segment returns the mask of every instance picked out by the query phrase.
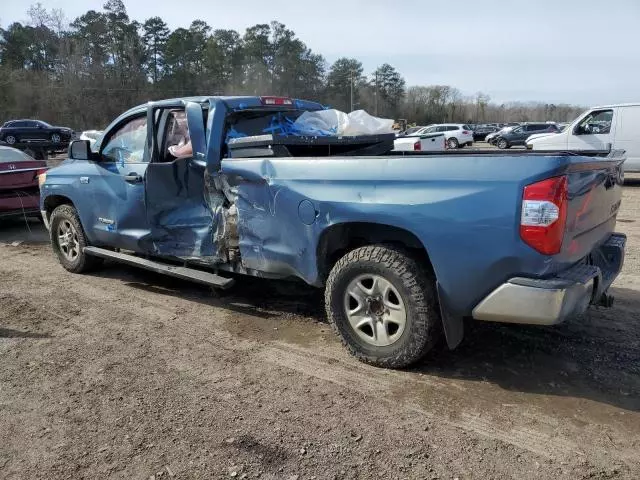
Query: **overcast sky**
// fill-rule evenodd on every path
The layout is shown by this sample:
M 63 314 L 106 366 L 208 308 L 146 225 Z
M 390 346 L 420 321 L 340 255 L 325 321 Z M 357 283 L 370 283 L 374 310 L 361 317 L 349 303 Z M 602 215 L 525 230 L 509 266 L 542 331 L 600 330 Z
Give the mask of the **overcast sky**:
M 362 61 L 368 74 L 385 61 L 400 70 L 409 85 L 445 84 L 457 87 L 467 96 L 483 90 L 495 101 L 536 100 L 558 103 L 578 103 L 586 106 L 610 103 L 640 101 L 640 0 L 539 0 L 535 2 L 515 0 L 421 0 L 324 0 L 318 1 L 264 0 L 237 0 L 233 2 L 218 0 L 123 0 L 131 18 L 141 21 L 152 16 L 161 16 L 172 28 L 188 26 L 193 19 L 203 19 L 214 28 L 231 28 L 243 33 L 246 26 L 278 20 L 294 31 L 312 50 L 323 55 L 329 63 L 341 56 L 355 57 Z M 61 8 L 71 20 L 90 9 L 100 10 L 105 0 L 40 0 L 46 8 Z M 29 0 L 17 0 L 0 12 L 0 23 L 6 27 L 10 22 L 25 20 Z

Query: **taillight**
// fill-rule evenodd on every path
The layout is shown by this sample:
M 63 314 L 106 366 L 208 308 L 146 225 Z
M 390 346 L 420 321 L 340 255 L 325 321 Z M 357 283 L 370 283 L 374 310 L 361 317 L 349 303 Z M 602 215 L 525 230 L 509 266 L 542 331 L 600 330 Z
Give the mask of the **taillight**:
M 464 130 L 462 132 L 463 135 L 470 135 L 471 133 L 471 132 Z
M 547 179 L 524 187 L 520 228 L 520 235 L 524 242 L 539 252 L 546 255 L 554 255 L 560 252 L 563 240 L 567 215 L 568 191 L 568 182 L 566 176 Z
M 421 141 L 419 140 L 414 143 L 413 148 L 414 151 L 421 151 Z
M 260 97 L 261 101 L 263 105 L 275 105 L 280 106 L 289 105 L 293 105 L 293 100 L 289 98 L 285 97 L 262 96 L 264 97 Z
M 38 169 L 36 173 L 36 177 L 38 181 L 38 186 L 41 187 L 45 183 L 46 179 L 46 175 L 47 169 Z

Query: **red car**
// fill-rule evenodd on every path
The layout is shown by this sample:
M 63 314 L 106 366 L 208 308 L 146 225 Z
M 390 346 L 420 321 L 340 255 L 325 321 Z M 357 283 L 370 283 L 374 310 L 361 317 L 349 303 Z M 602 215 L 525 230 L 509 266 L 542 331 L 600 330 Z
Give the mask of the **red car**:
M 39 216 L 39 200 L 40 196 L 38 178 L 41 173 L 45 173 L 48 167 L 45 160 L 35 160 L 24 152 L 10 147 L 0 146 L 0 217 L 25 215 L 30 216 Z

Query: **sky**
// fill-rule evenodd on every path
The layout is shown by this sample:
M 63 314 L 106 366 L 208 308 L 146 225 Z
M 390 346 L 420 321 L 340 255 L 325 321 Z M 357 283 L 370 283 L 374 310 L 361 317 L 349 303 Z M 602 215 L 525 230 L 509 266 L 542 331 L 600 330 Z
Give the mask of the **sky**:
M 442 84 L 457 87 L 467 96 L 483 91 L 496 103 L 511 101 L 542 101 L 552 103 L 568 103 L 591 106 L 640 100 L 640 0 L 539 0 L 534 2 L 519 0 L 401 0 L 323 0 L 314 2 L 285 0 L 238 0 L 231 2 L 220 0 L 124 0 L 129 16 L 141 22 L 152 16 L 161 16 L 171 28 L 186 27 L 195 19 L 204 20 L 214 28 L 237 29 L 241 34 L 248 26 L 277 20 L 295 32 L 314 52 L 322 54 L 329 63 L 342 56 L 359 58 L 368 74 L 383 63 L 390 63 L 405 77 L 408 86 Z M 100 10 L 105 0 L 40 0 L 46 9 L 61 8 L 70 21 L 90 9 Z M 4 27 L 14 21 L 25 21 L 30 0 L 17 0 L 0 12 L 0 24 Z

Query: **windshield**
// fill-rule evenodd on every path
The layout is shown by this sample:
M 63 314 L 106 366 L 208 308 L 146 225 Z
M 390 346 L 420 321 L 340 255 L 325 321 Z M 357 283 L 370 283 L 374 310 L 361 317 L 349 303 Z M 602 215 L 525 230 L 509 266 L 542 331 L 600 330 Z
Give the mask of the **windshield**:
M 53 127 L 51 125 L 46 122 L 42 121 L 37 121 L 37 123 L 38 123 L 45 127 L 49 128 Z

